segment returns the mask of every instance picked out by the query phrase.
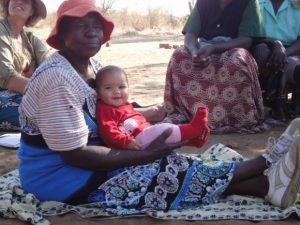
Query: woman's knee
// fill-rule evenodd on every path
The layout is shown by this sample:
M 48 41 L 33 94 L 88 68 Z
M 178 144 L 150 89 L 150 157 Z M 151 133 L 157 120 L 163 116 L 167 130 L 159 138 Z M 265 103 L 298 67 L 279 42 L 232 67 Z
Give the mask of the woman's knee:
M 262 67 L 267 61 L 269 57 L 271 52 L 269 48 L 265 43 L 261 43 L 261 44 L 256 45 L 251 48 L 251 51 L 252 55 L 255 59 L 259 67 Z
M 175 49 L 172 55 L 172 58 L 178 58 L 176 59 L 181 58 L 185 58 L 190 57 L 191 59 L 191 56 L 188 50 L 184 47 L 178 47 L 180 48 Z

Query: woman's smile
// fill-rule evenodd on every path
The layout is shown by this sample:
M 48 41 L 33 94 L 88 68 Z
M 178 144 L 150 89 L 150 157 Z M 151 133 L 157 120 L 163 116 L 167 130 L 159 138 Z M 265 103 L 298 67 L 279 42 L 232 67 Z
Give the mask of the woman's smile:
M 24 11 L 24 8 L 22 6 L 18 5 L 14 6 L 13 5 L 13 9 L 20 10 Z

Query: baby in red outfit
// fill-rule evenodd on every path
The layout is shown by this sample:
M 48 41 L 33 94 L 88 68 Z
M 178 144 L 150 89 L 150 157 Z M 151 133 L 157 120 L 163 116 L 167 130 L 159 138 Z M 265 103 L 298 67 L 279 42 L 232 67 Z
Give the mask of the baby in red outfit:
M 110 147 L 115 148 L 137 150 L 141 150 L 145 148 L 166 129 L 171 128 L 173 133 L 167 138 L 166 142 L 173 143 L 188 140 L 186 145 L 199 147 L 203 146 L 207 139 L 210 131 L 207 124 L 207 112 L 206 108 L 201 107 L 198 109 L 190 123 L 177 125 L 168 123 L 163 123 L 152 125 L 146 121 L 145 117 L 140 113 L 136 111 L 130 103 L 128 103 L 128 81 L 126 73 L 121 68 L 114 66 L 106 66 L 97 73 L 96 80 L 96 87 L 98 98 L 97 102 L 96 115 L 99 131 L 99 133 L 105 143 Z

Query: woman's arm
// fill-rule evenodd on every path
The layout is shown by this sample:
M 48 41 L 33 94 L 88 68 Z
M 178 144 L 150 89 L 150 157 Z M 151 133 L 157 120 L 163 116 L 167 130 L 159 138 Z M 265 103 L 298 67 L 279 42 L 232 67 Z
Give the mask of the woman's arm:
M 209 59 L 209 58 L 212 54 L 221 53 L 228 50 L 235 48 L 250 48 L 250 47 L 252 43 L 252 38 L 246 37 L 238 37 L 227 42 L 208 45 L 200 49 L 198 53 L 199 56 L 204 59 Z
M 25 77 L 20 75 L 21 76 L 12 76 L 5 82 L 4 87 L 6 89 L 23 94 L 24 91 L 29 79 Z
M 49 55 L 50 55 L 51 51 L 43 41 L 42 41 L 37 37 L 30 32 L 28 32 L 28 35 L 29 37 L 34 50 L 34 55 L 36 59 L 38 67 Z
M 72 166 L 78 167 L 91 170 L 99 171 L 104 170 L 108 170 L 120 167 L 140 165 L 152 162 L 157 159 L 161 158 L 170 154 L 173 149 L 180 147 L 183 143 L 170 144 L 166 144 L 165 141 L 171 133 L 172 131 L 171 129 L 167 129 L 146 148 L 142 151 L 128 150 L 124 150 L 110 149 L 106 147 L 100 146 L 86 146 L 70 151 L 61 152 L 61 154 L 66 163 Z
M 200 70 L 208 66 L 210 62 L 209 54 L 206 55 L 201 53 L 201 49 L 200 47 L 201 43 L 199 44 L 198 40 L 198 36 L 192 33 L 186 33 L 185 35 L 184 44 L 186 48 L 190 53 L 192 57 L 192 60 L 194 69 L 198 70 L 198 69 Z
M 26 77 L 22 76 L 22 74 L 18 74 L 20 75 L 12 76 L 6 80 L 4 84 L 4 88 L 9 90 L 23 94 L 25 87 L 26 86 L 29 79 Z M 31 57 L 33 57 L 35 56 L 38 64 L 39 66 L 44 59 L 45 59 L 50 52 L 48 48 L 46 46 L 41 40 L 29 33 L 29 38 L 34 49 L 34 56 Z
M 252 43 L 252 38 L 248 37 L 239 37 L 231 40 L 227 42 L 214 44 L 205 46 L 201 48 L 201 41 L 199 45 L 197 36 L 191 33 L 186 33 L 185 36 L 184 42 L 185 46 L 188 50 L 191 53 L 193 62 L 193 66 L 200 69 L 205 68 L 209 63 L 210 56 L 213 54 L 220 53 L 233 48 L 250 48 L 250 47 Z
M 260 49 L 262 44 L 267 46 L 270 52 L 266 63 L 264 63 L 263 67 L 265 71 L 274 71 L 271 73 L 277 74 L 281 74 L 287 62 L 287 57 L 286 50 L 282 43 L 278 40 L 266 39 L 262 39 L 255 42 L 256 47 L 254 48 L 259 49 L 259 47 Z M 260 51 L 264 51 L 262 50 L 257 50 Z
M 243 48 L 247 49 L 251 47 L 252 43 L 252 38 L 248 37 L 237 37 L 227 42 L 214 44 L 214 51 L 211 53 L 221 53 L 230 49 L 237 48 Z
M 191 54 L 191 55 L 196 57 L 198 52 L 200 48 L 199 41 L 198 43 L 198 38 L 195 34 L 191 33 L 186 33 L 184 39 L 184 45 Z
M 212 53 L 210 54 L 216 53 L 220 53 L 233 48 L 246 48 L 246 49 L 250 48 L 250 47 L 252 43 L 252 38 L 248 37 L 238 37 L 236 38 L 231 40 L 227 42 L 214 44 L 209 46 L 213 48 L 213 51 L 209 53 Z M 201 42 L 199 46 L 198 38 L 197 36 L 191 33 L 186 33 L 184 41 L 184 44 L 185 46 L 193 56 L 193 52 L 195 54 L 197 54 L 199 50 L 201 52 L 200 48 Z
M 139 108 L 135 108 L 136 111 L 140 113 L 145 117 L 148 122 L 152 123 L 156 123 L 161 121 L 166 117 L 166 113 L 163 102 L 162 104 L 157 104 L 146 107 Z
M 0 87 L 4 89 L 6 89 L 20 93 L 24 93 L 23 92 L 28 81 L 28 78 L 21 76 L 21 72 L 16 71 L 14 63 L 14 51 L 8 38 L 7 39 L 7 35 L 3 34 L 3 32 L 0 28 L 0 35 L 1 33 L 0 40 Z

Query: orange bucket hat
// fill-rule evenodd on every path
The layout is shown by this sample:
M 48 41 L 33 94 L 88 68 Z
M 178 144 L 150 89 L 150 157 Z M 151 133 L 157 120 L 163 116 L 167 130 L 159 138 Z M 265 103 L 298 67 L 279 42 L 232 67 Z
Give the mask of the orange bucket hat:
M 97 13 L 97 14 L 101 20 L 103 28 L 103 37 L 102 44 L 103 44 L 109 40 L 114 27 L 114 26 L 113 22 L 112 22 L 103 16 L 97 8 L 94 2 L 94 0 L 65 0 L 60 6 L 58 9 L 57 14 L 57 18 L 55 27 L 52 30 L 49 36 L 46 41 L 50 46 L 56 49 L 60 50 L 63 48 L 63 44 L 61 40 L 60 40 L 58 36 L 59 28 L 61 22 L 64 17 L 76 17 L 81 18 L 92 12 Z

